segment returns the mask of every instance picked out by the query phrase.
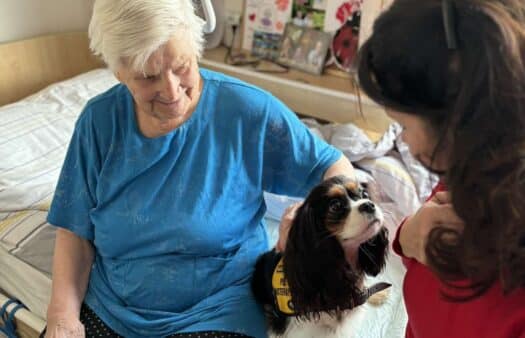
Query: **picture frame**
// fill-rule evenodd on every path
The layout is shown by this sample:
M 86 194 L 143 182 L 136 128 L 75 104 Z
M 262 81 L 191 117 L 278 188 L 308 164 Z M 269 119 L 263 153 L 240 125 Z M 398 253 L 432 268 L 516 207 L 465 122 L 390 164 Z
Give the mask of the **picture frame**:
M 324 23 L 325 19 L 325 9 L 327 0 L 322 1 L 314 0 L 294 0 L 292 9 L 291 18 L 290 22 L 297 26 L 312 28 L 319 30 L 323 30 Z
M 296 25 L 288 23 L 282 36 L 279 53 L 277 59 L 277 63 L 317 75 L 321 74 L 324 67 L 325 61 L 330 43 L 332 38 L 331 34 L 310 28 Z
M 281 41 L 281 35 L 258 31 L 254 31 L 253 42 L 251 52 L 252 55 L 262 59 L 266 59 L 271 61 L 275 61 L 279 54 L 280 45 Z

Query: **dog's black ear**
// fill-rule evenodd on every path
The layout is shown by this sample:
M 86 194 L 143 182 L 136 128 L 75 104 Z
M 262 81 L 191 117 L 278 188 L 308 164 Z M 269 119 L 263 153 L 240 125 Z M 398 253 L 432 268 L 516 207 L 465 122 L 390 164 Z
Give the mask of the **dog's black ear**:
M 313 263 L 318 260 L 317 255 L 318 248 L 322 241 L 322 236 L 329 236 L 321 222 L 321 215 L 316 214 L 316 210 L 306 201 L 298 210 L 289 233 L 284 254 L 285 259 L 284 264 L 284 268 L 286 276 L 290 284 L 293 284 L 293 288 L 302 290 L 309 292 L 310 287 L 309 282 L 315 279 L 316 274 L 319 272 Z
M 306 201 L 299 209 L 290 230 L 284 254 L 284 271 L 290 288 L 295 313 L 304 318 L 315 318 L 322 312 L 334 311 L 334 309 L 348 309 L 353 307 L 352 303 L 359 291 L 355 286 L 358 276 L 354 275 L 346 261 L 343 249 L 337 240 L 324 225 L 324 213 L 319 203 L 310 203 Z
M 376 236 L 360 246 L 358 252 L 358 262 L 361 269 L 368 275 L 375 276 L 380 273 L 385 266 L 386 262 L 386 258 L 388 251 L 388 230 L 383 227 Z
M 294 310 L 299 315 L 304 315 L 313 312 L 312 308 L 317 306 L 320 289 L 322 283 L 321 276 L 323 272 L 320 267 L 321 259 L 320 246 L 323 242 L 323 238 L 328 236 L 321 221 L 322 217 L 318 212 L 313 205 L 312 206 L 307 199 L 298 210 L 289 233 L 286 246 L 284 253 L 284 271 L 291 291 Z

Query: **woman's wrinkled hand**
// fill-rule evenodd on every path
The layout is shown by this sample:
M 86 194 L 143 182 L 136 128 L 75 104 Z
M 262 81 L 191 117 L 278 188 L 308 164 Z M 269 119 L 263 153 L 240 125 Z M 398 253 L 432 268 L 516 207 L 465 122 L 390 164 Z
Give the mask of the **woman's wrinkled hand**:
M 423 264 L 427 265 L 427 260 L 425 250 L 430 232 L 437 227 L 449 228 L 460 231 L 464 228 L 464 223 L 455 212 L 451 203 L 450 194 L 447 192 L 439 192 L 432 198 L 423 204 L 415 214 L 407 218 L 400 231 L 399 240 L 403 253 L 406 257 L 413 258 Z
M 296 215 L 297 209 L 303 204 L 300 202 L 291 205 L 287 208 L 283 214 L 279 227 L 279 238 L 276 245 L 276 250 L 279 252 L 283 252 L 286 246 L 287 238 L 293 221 Z
M 46 331 L 45 338 L 84 338 L 85 336 L 85 330 L 83 325 L 78 318 L 73 317 L 69 316 L 62 316 L 59 315 L 55 316 L 48 316 L 47 321 L 47 326 Z

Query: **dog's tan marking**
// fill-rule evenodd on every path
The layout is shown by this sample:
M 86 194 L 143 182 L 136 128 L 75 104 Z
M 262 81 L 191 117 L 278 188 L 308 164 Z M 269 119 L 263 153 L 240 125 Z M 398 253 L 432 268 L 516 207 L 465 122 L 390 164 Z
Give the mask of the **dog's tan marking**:
M 347 183 L 346 181 L 344 185 L 346 189 L 352 191 L 352 192 L 357 193 L 359 190 L 359 185 L 354 181 L 348 181 Z
M 346 192 L 345 187 L 337 184 L 336 184 L 329 188 L 329 189 L 327 193 L 328 197 L 334 198 L 332 197 L 338 197 L 345 196 L 346 194 Z
M 347 195 L 346 189 L 343 185 L 335 184 L 328 190 L 327 194 L 329 198 L 344 197 Z M 330 219 L 325 219 L 324 223 L 329 231 L 334 235 L 338 235 L 343 230 L 344 226 L 344 222 L 334 223 L 329 220 Z
M 375 293 L 369 297 L 367 301 L 370 305 L 375 306 L 379 306 L 383 304 L 387 301 L 388 296 L 390 292 L 388 288 L 383 290 Z

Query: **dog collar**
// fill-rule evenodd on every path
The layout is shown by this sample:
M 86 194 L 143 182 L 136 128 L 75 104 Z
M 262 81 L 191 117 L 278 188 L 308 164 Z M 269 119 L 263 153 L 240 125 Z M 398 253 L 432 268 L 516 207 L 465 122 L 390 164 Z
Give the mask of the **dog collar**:
M 278 263 L 274 270 L 272 277 L 272 287 L 274 296 L 275 304 L 278 310 L 282 313 L 288 315 L 294 315 L 295 313 L 293 306 L 291 294 L 287 280 L 284 274 L 284 267 L 283 258 L 281 258 Z

